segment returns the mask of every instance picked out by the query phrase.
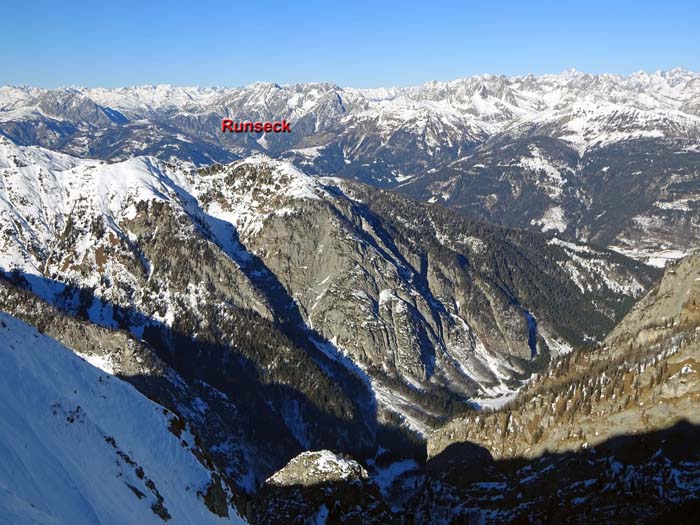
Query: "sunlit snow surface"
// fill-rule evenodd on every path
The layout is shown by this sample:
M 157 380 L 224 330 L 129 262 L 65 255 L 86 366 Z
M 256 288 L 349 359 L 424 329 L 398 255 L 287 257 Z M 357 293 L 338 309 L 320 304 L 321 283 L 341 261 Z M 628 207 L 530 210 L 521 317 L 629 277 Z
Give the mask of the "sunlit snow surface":
M 652 249 L 648 250 L 623 248 L 618 246 L 611 246 L 611 249 L 626 256 L 643 262 L 649 265 L 661 268 L 665 267 L 668 263 L 686 256 L 690 252 L 676 249 Z

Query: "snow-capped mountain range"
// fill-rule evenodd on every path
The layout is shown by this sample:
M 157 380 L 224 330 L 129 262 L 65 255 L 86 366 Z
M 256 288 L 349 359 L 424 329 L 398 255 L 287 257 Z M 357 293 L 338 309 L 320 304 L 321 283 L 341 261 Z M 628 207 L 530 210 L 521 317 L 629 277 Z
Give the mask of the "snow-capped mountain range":
M 452 147 L 463 148 L 470 142 L 478 143 L 499 133 L 521 134 L 536 129 L 546 130 L 549 136 L 563 139 L 583 151 L 628 139 L 648 137 L 680 137 L 697 133 L 700 120 L 700 75 L 681 69 L 650 74 L 641 72 L 630 76 L 590 75 L 573 70 L 557 75 L 514 77 L 487 75 L 444 82 L 432 82 L 411 88 L 371 89 L 342 88 L 328 83 L 284 85 L 257 83 L 241 88 L 190 88 L 165 85 L 110 89 L 68 88 L 47 89 L 6 86 L 0 89 L 0 117 L 5 132 L 11 134 L 13 123 L 43 122 L 49 133 L 44 137 L 37 133 L 36 140 L 69 139 L 62 147 L 86 156 L 92 148 L 85 143 L 82 150 L 66 136 L 84 124 L 92 128 L 154 124 L 176 128 L 186 135 L 173 138 L 187 143 L 187 133 L 195 133 L 198 140 L 209 140 L 224 149 L 253 149 L 275 151 L 314 148 L 300 153 L 309 156 L 351 139 L 355 132 L 377 131 L 383 149 L 389 149 L 399 135 L 412 135 L 428 155 L 434 156 Z M 229 144 L 218 134 L 222 117 L 255 120 L 286 118 L 294 124 L 296 133 L 287 143 L 274 141 L 288 138 L 268 134 L 240 144 Z M 347 144 L 342 159 L 351 164 L 362 160 L 360 144 Z M 418 167 L 403 176 L 421 173 Z M 214 117 L 214 129 L 205 129 Z M 163 136 L 174 130 L 162 129 Z M 122 148 L 120 155 L 130 153 Z
M 309 174 L 353 179 L 450 206 L 471 217 L 520 228 L 559 231 L 573 238 L 593 241 L 659 266 L 686 253 L 700 232 L 697 163 L 700 157 L 700 75 L 681 69 L 651 73 L 590 75 L 572 70 L 556 75 L 513 77 L 487 75 L 408 88 L 372 89 L 343 88 L 329 83 L 285 85 L 258 83 L 242 88 L 188 88 L 163 85 L 113 89 L 0 87 L 0 133 L 20 145 L 38 145 L 79 157 L 124 160 L 136 155 L 151 155 L 166 160 L 190 160 L 199 165 L 229 161 L 259 153 L 290 160 Z M 292 133 L 221 134 L 221 118 L 241 120 L 286 119 L 292 123 Z
M 513 77 L 486 75 L 445 82 L 434 81 L 417 87 L 366 89 L 344 88 L 328 83 L 284 85 L 257 83 L 241 88 L 205 88 L 162 85 L 111 89 L 78 87 L 50 89 L 4 86 L 0 91 L 0 106 L 3 123 L 45 118 L 67 123 L 83 122 L 94 126 L 151 120 L 157 123 L 167 121 L 186 130 L 188 117 L 192 124 L 205 122 L 209 116 L 251 119 L 287 118 L 299 127 L 308 123 L 314 124 L 299 130 L 305 137 L 370 121 L 390 133 L 393 121 L 404 130 L 427 131 L 432 120 L 443 121 L 443 136 L 450 135 L 451 128 L 471 129 L 470 138 L 475 141 L 507 130 L 558 123 L 560 137 L 580 146 L 589 148 L 640 136 L 673 136 L 659 123 L 675 121 L 676 135 L 697 128 L 700 108 L 700 75 L 683 69 L 649 73 L 642 72 L 627 76 L 605 74 L 591 75 L 572 70 L 556 75 Z M 440 135 L 428 133 L 426 141 L 442 142 Z M 608 126 L 617 120 L 623 126 L 615 131 Z M 636 124 L 640 135 L 632 134 Z

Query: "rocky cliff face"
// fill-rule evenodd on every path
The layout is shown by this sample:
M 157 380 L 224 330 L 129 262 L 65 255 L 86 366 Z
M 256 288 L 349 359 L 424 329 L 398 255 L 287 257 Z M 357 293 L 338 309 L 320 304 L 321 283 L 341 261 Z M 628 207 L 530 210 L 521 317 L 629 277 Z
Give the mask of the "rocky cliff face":
M 428 441 L 429 467 L 434 470 L 429 485 L 439 496 L 422 500 L 425 513 L 434 505 L 442 512 L 460 502 L 457 514 L 520 517 L 585 521 L 586 512 L 605 513 L 612 520 L 646 520 L 667 515 L 669 505 L 690 504 L 694 497 L 700 457 L 694 444 L 698 434 L 698 408 L 700 402 L 699 333 L 700 256 L 694 255 L 670 266 L 661 282 L 633 309 L 600 346 L 575 352 L 556 363 L 549 371 L 533 380 L 512 404 L 499 411 L 455 420 L 433 434 Z M 459 470 L 472 455 L 480 466 L 469 475 Z M 549 486 L 557 480 L 558 491 L 555 499 Z M 648 498 L 641 504 L 637 496 Z
M 508 378 L 527 373 L 527 363 L 540 354 L 565 350 L 568 344 L 583 341 L 582 326 L 574 328 L 567 312 L 579 294 L 589 293 L 599 298 L 585 329 L 590 337 L 605 332 L 624 306 L 650 282 L 651 273 L 611 254 L 536 236 L 531 237 L 461 220 L 438 207 L 425 206 L 336 179 L 313 180 L 298 172 L 285 173 L 284 165 L 243 164 L 204 170 L 197 191 L 207 196 L 203 201 L 206 212 L 235 224 L 240 240 L 278 278 L 298 306 L 303 322 L 366 371 L 380 391 L 385 380 L 398 380 L 410 386 L 451 385 L 451 389 L 472 396 L 485 381 L 490 389 L 507 388 Z M 543 288 L 557 289 L 563 308 L 556 308 L 557 299 L 544 300 Z M 290 199 L 289 188 L 304 199 Z M 241 194 L 245 195 L 245 212 L 240 211 Z M 562 270 L 557 262 L 571 259 Z M 494 270 L 495 259 L 504 271 Z
M 697 401 L 692 361 L 697 350 L 696 328 L 700 322 L 696 305 L 700 288 L 700 257 L 692 255 L 669 267 L 663 280 L 647 294 L 599 346 L 569 354 L 547 372 L 533 379 L 509 409 L 492 415 L 479 415 L 467 420 L 454 421 L 434 433 L 429 443 L 429 454 L 436 455 L 448 445 L 451 438 L 443 442 L 444 436 L 466 431 L 464 442 L 482 434 L 489 442 L 484 442 L 496 457 L 526 456 L 535 457 L 546 451 L 564 451 L 603 441 L 615 435 L 638 430 L 640 420 L 644 419 L 648 428 L 656 429 L 670 426 L 685 417 L 696 423 L 692 407 Z M 501 428 L 484 427 L 498 422 Z M 570 425 L 561 425 L 566 420 Z

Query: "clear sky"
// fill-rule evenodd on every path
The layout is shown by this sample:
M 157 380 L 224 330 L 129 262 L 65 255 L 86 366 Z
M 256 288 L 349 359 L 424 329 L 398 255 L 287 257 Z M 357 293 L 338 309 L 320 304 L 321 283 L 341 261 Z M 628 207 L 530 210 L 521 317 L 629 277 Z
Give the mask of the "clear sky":
M 345 86 L 369 87 L 414 85 L 431 80 L 446 80 L 483 73 L 511 75 L 553 73 L 573 68 L 592 73 L 629 73 L 640 70 L 652 71 L 680 66 L 700 72 L 700 1 L 585 1 L 529 2 L 525 0 L 459 1 L 278 1 L 247 0 L 170 2 L 157 0 L 79 1 L 6 0 L 0 10 L 0 84 L 48 86 L 78 85 L 111 87 L 144 84 L 170 83 L 175 85 L 238 86 L 261 80 L 282 83 L 325 80 Z

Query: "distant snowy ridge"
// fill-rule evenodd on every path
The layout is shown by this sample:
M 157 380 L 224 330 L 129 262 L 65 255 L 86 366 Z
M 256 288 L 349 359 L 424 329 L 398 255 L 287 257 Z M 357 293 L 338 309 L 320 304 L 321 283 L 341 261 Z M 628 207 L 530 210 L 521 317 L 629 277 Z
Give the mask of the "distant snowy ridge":
M 124 159 L 126 154 L 157 154 L 163 157 L 185 158 L 205 163 L 263 151 L 313 166 L 322 175 L 332 175 L 348 166 L 348 174 L 362 172 L 362 177 L 380 184 L 397 184 L 429 168 L 457 158 L 471 147 L 501 133 L 526 134 L 535 131 L 566 141 L 581 152 L 629 139 L 697 136 L 700 126 L 700 74 L 681 69 L 629 75 L 591 75 L 572 70 L 559 74 L 511 77 L 484 75 L 443 82 L 432 81 L 416 87 L 368 89 L 345 88 L 329 83 L 304 83 L 289 85 L 258 83 L 238 88 L 177 87 L 169 85 L 124 87 L 114 89 L 73 87 L 52 89 L 0 86 L 0 133 L 25 143 L 56 147 L 76 155 Z M 260 137 L 221 138 L 220 118 L 252 120 L 285 118 L 292 123 L 293 133 L 284 137 L 268 133 Z

